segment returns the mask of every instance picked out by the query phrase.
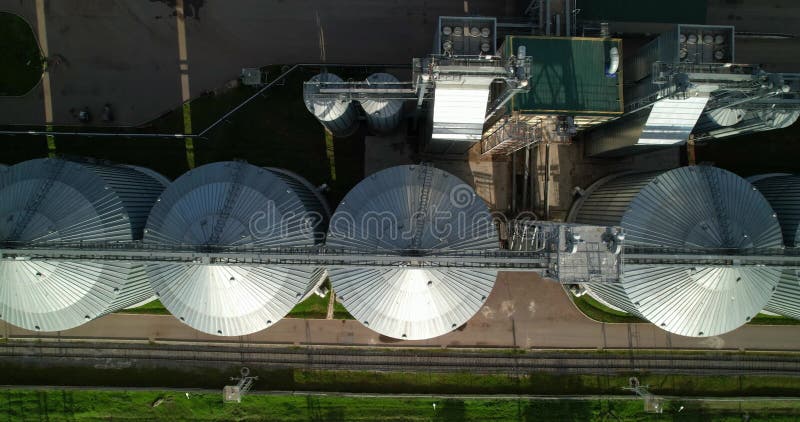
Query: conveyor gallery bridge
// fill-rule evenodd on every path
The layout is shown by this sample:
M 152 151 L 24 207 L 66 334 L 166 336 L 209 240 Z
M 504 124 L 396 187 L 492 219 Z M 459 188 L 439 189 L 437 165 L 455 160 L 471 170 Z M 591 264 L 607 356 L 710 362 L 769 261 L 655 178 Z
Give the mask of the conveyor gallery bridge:
M 303 266 L 332 268 L 351 267 L 403 267 L 432 269 L 457 268 L 478 268 L 502 271 L 534 271 L 564 284 L 587 283 L 616 283 L 622 279 L 625 265 L 674 266 L 690 268 L 698 266 L 729 267 L 753 266 L 786 269 L 800 269 L 800 250 L 793 248 L 746 250 L 665 248 L 641 247 L 624 244 L 624 235 L 619 228 L 552 223 L 536 223 L 536 233 L 521 243 L 518 238 L 512 249 L 482 250 L 382 250 L 336 249 L 324 245 L 308 248 L 264 248 L 210 247 L 203 245 L 163 245 L 139 242 L 116 242 L 40 243 L 6 242 L 0 243 L 0 258 L 14 260 L 105 261 L 135 261 L 143 263 L 177 262 L 188 265 L 285 266 Z

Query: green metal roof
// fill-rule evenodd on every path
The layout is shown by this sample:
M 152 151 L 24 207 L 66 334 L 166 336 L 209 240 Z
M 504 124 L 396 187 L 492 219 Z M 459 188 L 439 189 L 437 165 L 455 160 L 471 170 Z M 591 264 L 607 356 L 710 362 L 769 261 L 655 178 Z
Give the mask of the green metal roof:
M 526 113 L 540 113 L 611 116 L 621 114 L 623 110 L 621 62 L 619 71 L 614 78 L 606 76 L 605 71 L 610 48 L 617 47 L 621 61 L 622 55 L 622 45 L 620 39 L 610 39 L 570 37 L 507 36 L 501 49 L 504 55 L 516 54 L 519 46 L 525 45 L 527 54 L 532 60 L 530 93 L 518 94 L 510 101 L 511 110 Z

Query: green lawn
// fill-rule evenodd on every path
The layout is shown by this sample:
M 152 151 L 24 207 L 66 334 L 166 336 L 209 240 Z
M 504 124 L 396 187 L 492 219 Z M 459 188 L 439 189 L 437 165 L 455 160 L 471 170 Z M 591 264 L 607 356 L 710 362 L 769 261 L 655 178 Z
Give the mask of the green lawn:
M 39 81 L 43 71 L 41 54 L 32 29 L 25 20 L 15 14 L 0 12 L 0 96 L 16 96 L 25 94 L 33 88 Z
M 635 316 L 609 308 L 596 300 L 587 294 L 579 297 L 575 297 L 570 295 L 576 305 L 585 315 L 594 320 L 602 322 L 617 323 L 640 323 L 645 321 Z
M 125 309 L 118 312 L 118 313 L 141 314 L 148 314 L 167 315 L 171 314 L 169 312 L 159 300 L 155 300 L 144 305 L 131 309 Z
M 663 416 L 643 413 L 643 403 L 639 400 L 572 400 L 556 399 L 546 400 L 479 398 L 466 399 L 448 398 L 371 397 L 367 398 L 324 395 L 248 395 L 239 404 L 223 403 L 220 394 L 169 392 L 126 392 L 55 390 L 50 391 L 0 390 L 0 417 L 4 420 L 67 420 L 84 421 L 93 420 L 248 421 L 342 421 L 346 420 L 377 421 L 520 421 L 543 420 L 547 421 L 666 420 L 677 417 L 681 420 L 709 420 L 741 421 L 746 412 L 753 420 L 794 421 L 800 414 L 800 403 L 789 401 L 737 402 L 702 401 L 665 401 Z
M 325 319 L 327 315 L 327 311 L 331 293 L 330 288 L 330 281 L 326 280 L 323 285 L 328 291 L 324 298 L 314 294 L 293 308 L 287 316 L 293 318 L 321 319 Z M 334 319 L 354 319 L 340 302 L 334 302 Z
M 597 321 L 611 323 L 647 323 L 647 321 L 627 313 L 619 311 L 609 308 L 587 294 L 579 297 L 570 296 L 577 307 L 588 317 Z M 763 314 L 759 314 L 749 322 L 749 324 L 760 325 L 796 325 L 800 324 L 800 320 L 790 318 L 781 316 L 775 316 Z
M 313 69 L 297 69 L 285 79 L 285 83 L 274 86 L 244 107 L 226 122 L 209 132 L 204 139 L 195 139 L 194 144 L 197 165 L 224 160 L 243 159 L 255 165 L 277 167 L 294 171 L 316 185 L 326 183 L 331 188 L 329 195 L 334 204 L 363 178 L 364 131 L 360 131 L 348 138 L 335 138 L 334 145 L 336 170 L 335 181 L 331 173 L 326 151 L 325 133 L 322 126 L 306 108 L 302 96 L 303 83 L 318 72 Z M 191 117 L 193 132 L 198 133 L 227 112 L 255 93 L 258 89 L 251 87 L 240 86 L 224 89 L 191 100 Z M 141 129 L 148 132 L 167 132 L 182 131 L 182 110 L 175 109 Z M 264 68 L 270 80 L 281 74 L 282 66 L 277 65 Z M 330 69 L 334 72 L 343 73 L 337 69 Z
M 197 166 L 218 161 L 241 159 L 260 166 L 272 166 L 294 171 L 316 185 L 327 184 L 330 190 L 326 193 L 333 205 L 364 177 L 364 130 L 360 131 L 349 138 L 334 138 L 335 178 L 331 171 L 323 126 L 306 110 L 302 96 L 303 82 L 318 72 L 314 69 L 297 69 L 287 78 L 284 84 L 275 86 L 251 102 L 220 126 L 208 133 L 204 139 L 194 138 L 195 161 Z M 61 154 L 94 157 L 121 163 L 145 166 L 174 179 L 186 172 L 188 168 L 183 140 L 172 138 L 113 138 L 64 136 L 57 139 L 57 152 Z M 238 86 L 207 94 L 192 100 L 190 104 L 192 127 L 196 134 L 257 91 L 253 87 Z M 9 151 L 1 161 L 5 164 L 12 164 L 29 159 L 47 156 L 45 137 L 19 136 L 0 136 Z M 183 108 L 178 108 L 167 112 L 147 125 L 134 129 L 118 129 L 124 133 L 183 133 Z M 265 69 L 271 79 L 281 74 L 281 66 L 270 66 Z M 83 131 L 108 131 L 108 129 L 86 127 Z M 54 127 L 54 130 L 72 131 L 76 128 Z M 345 76 L 339 69 L 330 69 Z
M 717 376 L 637 373 L 594 374 L 584 375 L 537 372 L 512 375 L 468 373 L 339 371 L 329 370 L 280 369 L 268 363 L 245 362 L 252 374 L 260 377 L 256 385 L 257 390 L 302 391 L 322 391 L 360 393 L 407 394 L 507 394 L 560 395 L 623 394 L 622 387 L 627 386 L 629 376 L 634 375 L 655 394 L 674 396 L 709 396 L 728 397 L 749 396 L 796 397 L 800 387 L 800 377 L 743 375 L 739 376 Z M 51 385 L 198 388 L 220 389 L 239 369 L 239 365 L 201 362 L 183 362 L 179 365 L 150 365 L 145 363 L 122 367 L 95 366 L 91 362 L 69 361 L 49 364 L 45 362 L 17 360 L 0 360 L 0 372 L 4 385 Z

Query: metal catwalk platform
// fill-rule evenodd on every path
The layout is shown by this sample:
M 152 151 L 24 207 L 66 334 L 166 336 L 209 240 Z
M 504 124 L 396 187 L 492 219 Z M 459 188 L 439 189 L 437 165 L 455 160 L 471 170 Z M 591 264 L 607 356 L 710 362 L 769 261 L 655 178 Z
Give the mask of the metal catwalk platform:
M 795 248 L 741 251 L 630 247 L 624 245 L 624 235 L 620 228 L 543 222 L 512 223 L 517 229 L 511 235 L 510 248 L 497 251 L 476 251 L 419 250 L 397 251 L 338 249 L 321 246 L 309 248 L 271 248 L 267 249 L 213 248 L 205 246 L 187 245 L 175 247 L 141 242 L 83 243 L 49 243 L 33 245 L 17 242 L 0 242 L 0 259 L 17 260 L 174 262 L 195 265 L 307 266 L 332 268 L 355 267 L 483 268 L 505 271 L 534 271 L 563 284 L 590 283 L 617 283 L 623 278 L 623 264 L 645 264 L 651 266 L 678 267 L 709 266 L 752 266 L 780 268 L 800 268 L 800 251 Z

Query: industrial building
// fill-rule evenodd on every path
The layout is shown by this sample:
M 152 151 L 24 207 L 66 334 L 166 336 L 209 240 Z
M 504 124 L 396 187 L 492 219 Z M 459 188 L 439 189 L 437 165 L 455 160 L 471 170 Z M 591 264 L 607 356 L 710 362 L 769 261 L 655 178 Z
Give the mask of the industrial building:
M 325 63 L 314 65 L 298 96 L 326 133 L 326 147 L 333 150 L 333 138 L 357 138 L 368 132 L 372 144 L 400 140 L 403 153 L 375 153 L 382 161 L 345 195 L 332 215 L 323 191 L 292 171 L 254 166 L 242 161 L 213 162 L 193 169 L 172 182 L 148 168 L 47 158 L 0 168 L 0 290 L 0 319 L 31 330 L 59 331 L 156 296 L 179 321 L 214 336 L 243 336 L 270 328 L 329 277 L 334 297 L 364 326 L 392 340 L 426 340 L 458 330 L 484 307 L 499 271 L 532 271 L 563 285 L 575 295 L 587 294 L 608 307 L 645 319 L 668 332 L 687 337 L 713 337 L 738 329 L 763 311 L 800 319 L 798 236 L 800 177 L 787 174 L 767 174 L 747 179 L 713 165 L 697 165 L 689 150 L 698 143 L 789 127 L 800 117 L 800 75 L 765 71 L 757 65 L 736 63 L 735 27 L 723 25 L 673 24 L 625 52 L 625 39 L 605 25 L 577 30 L 575 2 L 561 1 L 564 11 L 551 11 L 549 2 L 530 2 L 527 24 L 486 16 L 438 16 L 430 54 L 413 58 L 402 74 L 384 66 L 365 66 L 361 76 Z M 662 163 L 635 157 L 685 146 L 687 158 Z
M 166 186 L 164 178 L 151 170 L 103 163 L 48 158 L 26 161 L 0 170 L 0 238 L 4 243 L 36 245 L 128 242 L 140 240 L 150 209 Z M 0 261 L 0 319 L 33 331 L 58 331 L 75 327 L 104 315 L 144 301 L 153 295 L 142 265 L 134 262 L 35 260 L 15 258 Z
M 313 246 L 322 240 L 318 235 L 325 230 L 329 214 L 325 201 L 313 186 L 299 176 L 285 170 L 261 168 L 242 162 L 219 162 L 198 167 L 174 181 L 158 200 L 147 221 L 144 242 L 162 247 L 189 245 L 198 245 L 207 250 L 231 250 L 251 248 L 296 248 Z M 272 265 L 260 266 L 204 262 L 198 266 L 167 262 L 147 264 L 146 271 L 153 289 L 166 308 L 177 318 L 198 330 L 215 335 L 232 336 L 249 334 L 269 327 L 283 317 L 324 279 L 324 270 L 319 268 L 287 268 Z

